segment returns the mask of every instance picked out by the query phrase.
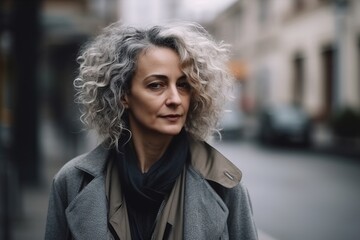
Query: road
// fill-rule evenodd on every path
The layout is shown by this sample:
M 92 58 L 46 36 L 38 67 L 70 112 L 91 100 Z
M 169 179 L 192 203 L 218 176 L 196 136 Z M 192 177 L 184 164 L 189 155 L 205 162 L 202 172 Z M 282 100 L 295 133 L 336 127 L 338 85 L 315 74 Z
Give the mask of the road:
M 243 172 L 243 180 L 251 195 L 255 219 L 258 227 L 260 229 L 276 239 L 281 240 L 354 240 L 360 239 L 360 162 L 342 157 L 337 157 L 316 152 L 311 150 L 270 148 L 261 147 L 255 143 L 238 141 L 236 142 L 213 142 L 212 144 L 237 165 Z

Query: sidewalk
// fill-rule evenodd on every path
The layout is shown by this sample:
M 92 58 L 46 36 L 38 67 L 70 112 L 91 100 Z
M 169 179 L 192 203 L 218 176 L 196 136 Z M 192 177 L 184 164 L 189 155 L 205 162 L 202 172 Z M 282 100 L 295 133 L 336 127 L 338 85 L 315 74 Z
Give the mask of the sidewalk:
M 55 162 L 48 162 L 44 163 L 43 174 L 43 182 L 40 186 L 34 187 L 27 187 L 22 191 L 23 213 L 24 215 L 19 219 L 15 219 L 12 224 L 12 240 L 35 240 L 44 239 L 45 225 L 48 206 L 48 197 L 50 188 L 51 180 L 54 175 L 59 168 L 59 164 Z
M 44 239 L 45 224 L 48 202 L 48 191 L 43 187 L 39 188 L 29 188 L 24 190 L 23 194 L 24 214 L 23 218 L 16 220 L 12 223 L 13 225 L 12 240 L 33 240 Z
M 313 135 L 313 149 L 318 152 L 323 153 L 342 156 L 357 160 L 360 160 L 360 139 L 335 139 L 331 132 L 327 127 L 322 125 L 318 125 L 315 129 Z

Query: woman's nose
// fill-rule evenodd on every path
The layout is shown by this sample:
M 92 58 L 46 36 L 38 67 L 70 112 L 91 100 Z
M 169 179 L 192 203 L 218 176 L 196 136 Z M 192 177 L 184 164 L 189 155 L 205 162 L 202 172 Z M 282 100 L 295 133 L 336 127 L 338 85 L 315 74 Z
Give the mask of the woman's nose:
M 171 86 L 168 90 L 168 94 L 166 102 L 167 105 L 180 105 L 181 103 L 181 97 L 179 91 L 176 86 Z

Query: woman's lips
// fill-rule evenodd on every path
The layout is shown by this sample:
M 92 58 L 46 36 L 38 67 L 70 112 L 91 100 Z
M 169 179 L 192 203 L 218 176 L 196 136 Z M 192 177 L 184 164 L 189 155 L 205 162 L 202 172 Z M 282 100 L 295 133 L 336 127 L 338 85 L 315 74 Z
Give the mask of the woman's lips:
M 161 117 L 164 118 L 170 121 L 176 121 L 182 117 L 182 115 L 178 114 L 168 114 L 170 115 L 165 115 Z

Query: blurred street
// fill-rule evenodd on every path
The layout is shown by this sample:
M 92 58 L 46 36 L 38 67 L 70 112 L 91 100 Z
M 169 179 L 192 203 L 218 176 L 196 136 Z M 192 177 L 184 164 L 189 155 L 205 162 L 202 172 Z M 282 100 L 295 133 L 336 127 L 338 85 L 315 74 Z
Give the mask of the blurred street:
M 256 143 L 244 141 L 214 143 L 220 151 L 235 163 L 243 172 L 243 181 L 249 190 L 252 200 L 255 218 L 259 228 L 276 239 L 285 240 L 319 240 L 360 239 L 360 190 L 359 186 L 360 178 L 360 161 L 353 159 L 332 155 L 314 150 L 303 150 L 295 148 L 273 148 L 261 147 Z

